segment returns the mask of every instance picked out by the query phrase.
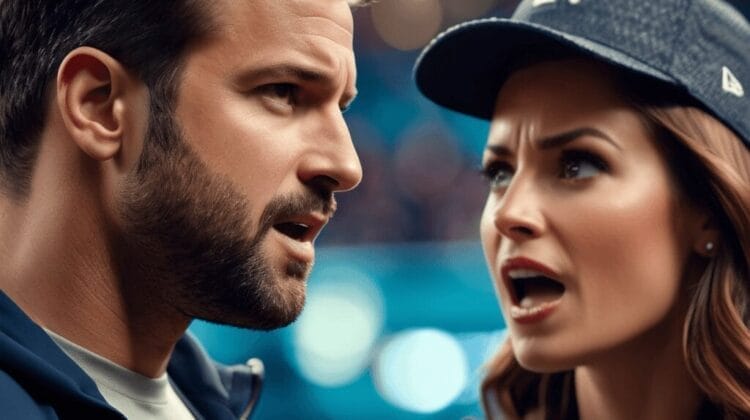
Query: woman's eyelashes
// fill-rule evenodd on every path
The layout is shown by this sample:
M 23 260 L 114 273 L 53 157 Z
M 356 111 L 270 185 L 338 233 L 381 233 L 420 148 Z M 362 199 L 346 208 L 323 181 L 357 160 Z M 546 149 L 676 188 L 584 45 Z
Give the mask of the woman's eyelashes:
M 568 180 L 580 180 L 592 178 L 609 169 L 607 163 L 600 157 L 594 153 L 587 151 L 586 150 L 566 150 L 562 152 L 560 161 L 559 172 L 560 178 Z
M 507 162 L 499 160 L 496 160 L 485 163 L 481 169 L 481 173 L 483 176 L 489 183 L 492 189 L 498 189 L 506 187 L 510 182 L 513 176 L 514 168 Z
M 609 166 L 604 159 L 595 153 L 588 151 L 576 149 L 570 149 L 561 151 L 553 171 L 546 171 L 544 167 L 539 173 L 552 173 L 556 179 L 564 180 L 566 183 L 583 181 L 591 179 L 605 172 L 609 171 Z M 509 161 L 499 160 L 490 160 L 482 165 L 481 173 L 488 182 L 493 190 L 506 189 L 511 182 L 515 173 L 515 169 Z

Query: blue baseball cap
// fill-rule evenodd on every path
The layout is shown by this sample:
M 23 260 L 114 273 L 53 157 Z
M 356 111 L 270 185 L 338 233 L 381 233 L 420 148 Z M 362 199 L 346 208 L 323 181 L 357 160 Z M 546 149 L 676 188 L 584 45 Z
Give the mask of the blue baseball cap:
M 498 18 L 479 19 L 454 26 L 436 37 L 422 52 L 416 63 L 414 74 L 418 88 L 427 97 L 436 103 L 456 111 L 484 119 L 492 119 L 497 94 L 517 62 L 528 55 L 574 51 L 657 80 L 685 91 L 732 129 L 750 146 L 750 22 L 730 5 L 721 0 L 523 0 L 510 19 Z

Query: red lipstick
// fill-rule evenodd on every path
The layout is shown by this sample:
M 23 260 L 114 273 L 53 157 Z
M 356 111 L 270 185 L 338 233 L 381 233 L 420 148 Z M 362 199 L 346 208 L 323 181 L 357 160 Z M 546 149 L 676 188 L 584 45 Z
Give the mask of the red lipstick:
M 537 261 L 523 257 L 515 257 L 505 261 L 501 267 L 501 273 L 503 284 L 509 292 L 512 303 L 510 310 L 510 318 L 520 324 L 530 324 L 539 322 L 551 315 L 558 306 L 564 293 L 564 285 L 558 280 L 560 276 L 552 269 Z M 554 296 L 559 292 L 561 296 Z

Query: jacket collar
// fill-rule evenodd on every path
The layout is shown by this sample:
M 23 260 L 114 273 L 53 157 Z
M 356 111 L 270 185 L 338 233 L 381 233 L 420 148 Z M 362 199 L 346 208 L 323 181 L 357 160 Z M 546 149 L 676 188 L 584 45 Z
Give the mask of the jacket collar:
M 168 373 L 180 390 L 202 415 L 208 418 L 248 418 L 257 400 L 262 386 L 263 376 L 263 367 L 259 360 L 253 358 L 245 365 L 224 366 L 211 360 L 195 338 L 188 332 L 177 343 L 168 367 Z
M 0 370 L 7 372 L 36 399 L 47 401 L 54 406 L 70 406 L 74 402 L 77 409 L 98 413 L 97 418 L 124 418 L 103 399 L 92 379 L 54 343 L 48 335 L 23 312 L 4 292 L 0 290 Z M 190 408 L 204 417 L 214 419 L 242 417 L 254 404 L 260 390 L 263 374 L 252 366 L 222 366 L 212 361 L 191 334 L 187 333 L 177 342 L 168 366 L 168 372 L 174 384 Z
M 80 410 L 82 415 L 86 412 L 97 412 L 102 417 L 113 418 L 124 418 L 105 402 L 92 379 L 58 347 L 45 332 L 26 315 L 4 292 L 0 291 L 0 369 L 6 372 L 28 392 L 35 400 L 55 406 L 69 407 L 73 405 Z

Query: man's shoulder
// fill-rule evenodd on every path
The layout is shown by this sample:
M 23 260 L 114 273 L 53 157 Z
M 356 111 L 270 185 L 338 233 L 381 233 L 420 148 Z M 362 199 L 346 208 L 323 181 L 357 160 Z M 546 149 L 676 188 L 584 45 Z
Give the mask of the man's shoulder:
M 33 399 L 29 392 L 20 385 L 11 375 L 0 369 L 0 412 L 3 418 L 14 419 L 53 419 L 58 417 L 51 407 L 39 403 Z

